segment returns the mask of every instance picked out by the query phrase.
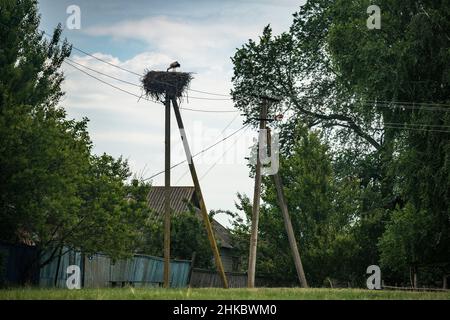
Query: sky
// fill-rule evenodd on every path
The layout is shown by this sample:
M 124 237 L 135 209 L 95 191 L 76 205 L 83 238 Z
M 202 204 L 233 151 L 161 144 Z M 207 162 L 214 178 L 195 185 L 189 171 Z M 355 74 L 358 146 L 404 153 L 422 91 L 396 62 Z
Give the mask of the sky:
M 193 72 L 192 89 L 221 95 L 210 95 L 191 91 L 180 106 L 192 109 L 222 111 L 228 112 L 194 112 L 183 109 L 182 114 L 193 155 L 242 128 L 243 118 L 229 99 L 233 69 L 231 58 L 237 49 L 251 39 L 257 40 L 266 24 L 271 25 L 275 34 L 287 31 L 292 22 L 292 15 L 303 4 L 304 0 L 253 0 L 209 1 L 111 0 L 107 1 L 69 0 L 40 0 L 39 5 L 41 16 L 41 28 L 50 34 L 57 24 L 61 23 L 64 29 L 63 36 L 76 47 L 110 63 L 143 75 L 146 70 L 165 70 L 172 61 L 179 61 L 181 65 L 180 71 Z M 147 178 L 164 169 L 164 106 L 128 94 L 90 77 L 68 65 L 64 65 L 65 81 L 62 87 L 66 94 L 61 102 L 69 117 L 79 120 L 86 116 L 90 120 L 88 128 L 94 147 L 93 152 L 97 154 L 109 154 L 127 159 L 134 174 L 141 178 Z M 208 210 L 234 210 L 237 192 L 253 197 L 253 181 L 250 177 L 246 159 L 257 133 L 250 129 L 245 129 L 194 159 Z M 119 69 L 73 49 L 70 59 L 82 65 L 120 79 L 139 85 L 139 76 Z M 172 111 L 171 141 L 172 165 L 186 159 L 174 116 Z M 183 164 L 172 170 L 170 184 L 180 186 L 193 186 L 187 164 Z M 79 68 L 115 86 L 141 97 L 143 91 L 137 86 L 120 82 L 81 67 Z M 73 11 L 66 12 L 71 4 L 80 7 L 80 29 L 70 29 Z M 221 214 L 215 218 L 226 226 L 231 225 L 228 216 Z M 152 179 L 152 185 L 164 185 L 164 174 Z

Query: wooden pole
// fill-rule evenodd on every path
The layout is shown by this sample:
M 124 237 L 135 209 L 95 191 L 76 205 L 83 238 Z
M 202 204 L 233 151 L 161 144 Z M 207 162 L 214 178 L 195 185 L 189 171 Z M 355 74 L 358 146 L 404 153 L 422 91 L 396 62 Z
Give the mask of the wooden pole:
M 222 280 L 224 288 L 228 288 L 228 282 L 226 277 L 221 259 L 208 214 L 205 203 L 203 198 L 201 189 L 200 185 L 193 160 L 188 142 L 186 136 L 183 123 L 176 98 L 172 98 L 172 102 L 177 122 L 179 128 L 185 151 L 190 171 L 194 185 L 196 194 L 198 198 L 201 212 L 205 225 L 208 237 L 214 256 L 216 266 L 219 274 Z
M 190 267 L 189 278 L 189 288 L 193 287 L 192 286 L 192 280 L 194 269 L 195 262 L 196 258 L 196 254 L 195 250 L 192 254 Z
M 296 269 L 300 284 L 304 288 L 308 288 L 308 286 L 306 278 L 301 260 L 292 224 L 288 210 L 287 204 L 284 193 L 283 188 L 281 177 L 278 171 L 276 174 L 272 176 L 276 187 L 277 193 L 277 197 L 284 221 L 285 227 L 288 237 L 289 242 L 293 256 Z M 268 144 L 270 144 L 271 138 L 270 128 L 267 131 L 267 138 Z
M 171 196 L 170 175 L 170 161 L 170 134 L 171 130 L 170 125 L 170 118 L 171 114 L 170 109 L 170 98 L 166 94 L 165 109 L 165 178 L 164 201 L 164 288 L 170 288 L 170 223 L 171 225 L 170 216 L 170 200 Z
M 258 237 L 259 214 L 260 208 L 261 184 L 261 163 L 259 153 L 259 139 L 258 144 L 256 150 L 257 153 L 256 158 L 257 159 L 255 171 L 255 177 L 254 192 L 252 212 L 252 216 L 251 233 L 249 254 L 248 265 L 248 288 L 254 288 L 255 284 L 256 264 L 257 243 Z M 267 107 L 267 102 L 268 101 L 264 100 L 260 112 L 260 130 L 266 129 Z

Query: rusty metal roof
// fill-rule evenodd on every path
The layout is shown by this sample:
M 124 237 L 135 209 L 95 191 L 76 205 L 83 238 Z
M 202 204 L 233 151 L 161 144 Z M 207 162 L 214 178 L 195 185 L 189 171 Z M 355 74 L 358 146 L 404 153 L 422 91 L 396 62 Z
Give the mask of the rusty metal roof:
M 171 187 L 171 204 L 172 214 L 176 216 L 182 213 L 189 211 L 189 204 L 190 204 L 199 210 L 196 211 L 200 219 L 202 218 L 199 208 L 199 203 L 195 193 L 195 188 L 192 186 L 186 186 L 184 187 Z M 164 191 L 165 187 L 159 186 L 152 186 L 147 197 L 149 207 L 154 211 L 158 218 L 162 218 L 164 214 Z M 221 247 L 226 248 L 233 248 L 229 230 L 214 219 L 212 221 L 212 226 Z

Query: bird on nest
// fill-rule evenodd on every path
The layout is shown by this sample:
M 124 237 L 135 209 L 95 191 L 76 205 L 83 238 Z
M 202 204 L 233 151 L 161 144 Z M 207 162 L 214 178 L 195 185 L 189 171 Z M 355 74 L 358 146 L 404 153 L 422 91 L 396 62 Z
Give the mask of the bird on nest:
M 171 70 L 175 71 L 176 68 L 180 68 L 180 65 L 178 61 L 174 61 L 176 62 L 171 63 L 169 67 L 168 69 L 167 67 L 167 72 Z

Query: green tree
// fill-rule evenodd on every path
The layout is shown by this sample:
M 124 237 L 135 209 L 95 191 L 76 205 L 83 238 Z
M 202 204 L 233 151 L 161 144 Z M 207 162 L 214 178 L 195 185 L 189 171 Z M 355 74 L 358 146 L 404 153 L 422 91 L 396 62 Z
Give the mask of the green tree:
M 323 132 L 323 140 L 328 141 L 334 152 L 333 163 L 336 175 L 341 178 L 348 176 L 359 181 L 362 202 L 351 227 L 360 247 L 365 247 L 359 253 L 366 258 L 361 261 L 378 260 L 381 247 L 376 247 L 396 207 L 402 208 L 410 202 L 418 212 L 425 212 L 433 218 L 426 225 L 428 238 L 423 253 L 423 261 L 429 263 L 448 263 L 448 253 L 450 249 L 449 187 L 449 113 L 446 107 L 450 101 L 449 36 L 450 6 L 444 2 L 428 1 L 402 2 L 391 0 L 378 1 L 382 14 L 382 30 L 369 30 L 366 25 L 368 1 L 324 0 L 308 1 L 296 14 L 289 32 L 273 37 L 270 26 L 265 28 L 258 42 L 251 40 L 236 52 L 234 58 L 233 95 L 236 105 L 248 115 L 248 122 L 256 115 L 258 102 L 256 94 L 265 94 L 281 97 L 282 101 L 272 112 L 283 112 L 289 117 L 281 127 L 286 150 L 295 142 L 296 124 L 300 121 Z
M 204 225 L 193 207 L 192 210 L 174 215 L 171 217 L 171 258 L 178 259 L 190 260 L 195 252 L 195 267 L 209 268 L 212 267 L 212 259 L 213 255 L 209 244 Z M 145 236 L 145 243 L 141 250 L 144 253 L 156 256 L 163 256 L 164 248 L 163 249 L 164 237 L 164 225 L 162 219 L 152 218 L 148 220 L 149 227 L 149 231 Z
M 283 181 L 285 195 L 308 282 L 316 286 L 322 285 L 327 277 L 346 281 L 360 281 L 352 266 L 358 256 L 358 247 L 350 227 L 355 218 L 360 201 L 358 181 L 350 179 L 340 180 L 334 174 L 328 147 L 321 142 L 318 133 L 308 133 L 307 129 L 300 126 L 296 132 L 296 141 L 292 144 L 288 155 L 282 154 L 280 161 L 280 173 Z M 264 203 L 261 208 L 258 245 L 257 274 L 274 276 L 282 284 L 295 284 L 296 274 L 284 225 L 276 194 L 275 187 L 270 177 L 264 177 L 262 197 Z M 248 254 L 249 234 L 249 225 L 252 207 L 248 198 L 243 195 L 237 208 L 245 212 L 245 219 L 235 220 L 234 235 L 245 262 Z
M 71 49 L 66 41 L 61 41 L 61 26 L 57 28 L 49 41 L 38 28 L 37 1 L 27 0 L 2 1 L 0 8 L 1 37 L 0 46 L 0 162 L 0 240 L 10 242 L 31 241 L 40 249 L 40 255 L 36 265 L 43 265 L 58 255 L 63 246 L 81 250 L 86 253 L 104 252 L 114 257 L 129 256 L 138 246 L 148 214 L 145 198 L 141 195 L 145 184 L 135 180 L 130 186 L 127 182 L 131 174 L 127 163 L 121 159 L 114 159 L 107 155 L 97 156 L 91 155 L 92 144 L 87 131 L 87 118 L 81 121 L 69 120 L 63 108 L 58 105 L 62 96 L 61 85 L 64 78 L 60 68 L 63 61 L 70 53 Z
M 389 195 L 397 200 L 398 210 L 394 210 L 382 239 L 381 255 L 384 265 L 404 267 L 397 259 L 403 259 L 414 266 L 418 263 L 428 265 L 447 263 L 449 269 L 448 251 L 450 253 L 450 214 L 449 203 L 450 195 L 449 134 L 448 130 L 450 115 L 448 108 L 435 106 L 441 104 L 448 105 L 450 98 L 449 82 L 450 78 L 450 37 L 445 31 L 449 29 L 450 5 L 444 2 L 428 1 L 402 2 L 384 0 L 377 3 L 382 9 L 382 28 L 374 32 L 364 27 L 366 17 L 360 13 L 368 3 L 364 1 L 336 1 L 332 9 L 334 20 L 328 36 L 329 49 L 337 72 L 337 82 L 346 83 L 357 98 L 367 101 L 382 101 L 371 105 L 371 110 L 380 115 L 384 127 L 381 169 L 384 189 L 380 190 L 385 198 Z M 388 247 L 389 239 L 397 239 L 399 245 Z M 411 246 L 421 249 L 414 251 L 403 249 Z M 403 101 L 399 106 L 389 101 Z
M 381 250 L 381 265 L 387 269 L 391 270 L 396 273 L 406 275 L 412 270 L 415 274 L 419 265 L 423 265 L 424 259 L 424 253 L 427 254 L 427 242 L 430 237 L 430 224 L 433 225 L 432 217 L 424 211 L 417 211 L 412 204 L 407 204 L 403 209 L 399 209 L 394 212 L 379 243 Z

